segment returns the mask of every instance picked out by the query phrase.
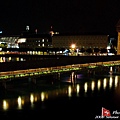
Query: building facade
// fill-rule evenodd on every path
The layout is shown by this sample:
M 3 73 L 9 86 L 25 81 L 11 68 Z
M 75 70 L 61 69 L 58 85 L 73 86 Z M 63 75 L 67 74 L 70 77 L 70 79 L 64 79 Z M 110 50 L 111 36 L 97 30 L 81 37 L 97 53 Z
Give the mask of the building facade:
M 28 35 L 24 35 L 20 36 L 18 40 L 19 48 L 28 48 L 32 49 L 41 48 L 47 48 L 52 47 L 52 39 L 50 35 L 48 34 L 26 34 Z
M 106 35 L 75 35 L 69 34 L 71 35 L 63 34 L 65 35 L 61 34 L 56 34 L 58 35 L 53 35 L 52 39 L 52 43 L 53 47 L 57 47 L 59 48 L 64 47 L 62 48 L 70 49 L 74 43 L 76 49 L 77 49 L 86 48 L 84 49 L 91 48 L 97 48 L 101 49 L 99 48 L 104 48 L 106 49 L 108 45 L 108 37 L 110 36 Z
M 18 48 L 18 44 L 16 43 L 19 37 L 20 36 L 15 35 L 13 36 L 1 36 L 0 39 L 0 47 L 1 45 L 1 44 L 5 43 L 7 48 Z
M 120 19 L 117 24 L 116 29 L 118 33 L 117 44 L 117 55 L 120 55 Z

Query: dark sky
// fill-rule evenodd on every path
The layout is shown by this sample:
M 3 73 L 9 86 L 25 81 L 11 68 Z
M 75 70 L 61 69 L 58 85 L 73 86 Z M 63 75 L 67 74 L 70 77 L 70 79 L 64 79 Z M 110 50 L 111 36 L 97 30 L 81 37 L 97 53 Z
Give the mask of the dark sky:
M 21 34 L 21 32 L 25 30 L 27 25 L 31 26 L 30 27 L 30 30 L 34 30 L 33 31 L 37 28 L 39 33 L 44 32 L 48 32 L 52 24 L 54 31 L 63 32 L 78 32 L 82 33 L 89 32 L 87 33 L 95 32 L 109 34 L 114 34 L 116 31 L 116 27 L 115 27 L 117 23 L 120 18 L 120 0 L 11 0 L 7 1 L 5 0 L 0 2 L 0 29 L 4 32 L 2 33 L 11 35 L 10 34 L 14 35 L 17 34 L 17 35 Z

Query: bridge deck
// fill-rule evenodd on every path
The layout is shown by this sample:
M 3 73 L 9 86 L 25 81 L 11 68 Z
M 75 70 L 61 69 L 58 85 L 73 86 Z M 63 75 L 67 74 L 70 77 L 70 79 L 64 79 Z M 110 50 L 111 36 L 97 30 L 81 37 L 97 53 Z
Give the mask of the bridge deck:
M 55 73 L 63 72 L 68 71 L 79 70 L 83 68 L 92 68 L 100 66 L 109 66 L 120 65 L 120 61 L 109 61 L 107 62 L 103 62 L 89 63 L 81 64 L 77 64 L 62 66 L 51 67 L 45 68 L 28 69 L 24 70 L 8 71 L 6 72 L 0 72 L 0 80 L 10 79 L 15 78 L 26 77 L 38 75 L 48 74 Z

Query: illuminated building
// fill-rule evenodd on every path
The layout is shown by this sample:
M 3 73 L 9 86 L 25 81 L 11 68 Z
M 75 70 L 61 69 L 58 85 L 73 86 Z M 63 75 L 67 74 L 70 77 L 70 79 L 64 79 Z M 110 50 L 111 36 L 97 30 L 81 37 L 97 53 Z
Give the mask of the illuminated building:
M 117 48 L 117 55 L 120 55 L 120 19 L 117 24 L 116 29 L 118 33 Z
M 84 49 L 92 48 L 92 49 L 96 48 L 103 49 L 101 48 L 107 49 L 108 43 L 108 39 L 109 35 L 87 35 L 83 34 L 85 35 L 77 34 L 55 34 L 57 35 L 53 35 L 52 39 L 52 43 L 53 47 L 57 47 L 59 48 L 63 47 L 64 48 L 69 49 L 72 47 L 70 46 L 74 44 L 76 49 L 77 49 L 86 48 Z
M 0 44 L 5 43 L 7 44 L 7 48 L 18 48 L 17 39 L 18 41 L 19 36 L 13 35 L 15 36 L 10 35 L 12 36 L 1 36 L 0 39 Z
M 40 48 L 44 48 L 42 47 L 48 48 L 52 46 L 52 40 L 50 35 L 48 34 L 27 34 L 20 36 L 18 40 L 19 48 L 33 48 L 31 49 Z
M 53 31 L 53 26 L 51 26 L 50 29 L 49 34 L 52 36 L 56 34 L 59 34 L 59 32 L 57 32 Z

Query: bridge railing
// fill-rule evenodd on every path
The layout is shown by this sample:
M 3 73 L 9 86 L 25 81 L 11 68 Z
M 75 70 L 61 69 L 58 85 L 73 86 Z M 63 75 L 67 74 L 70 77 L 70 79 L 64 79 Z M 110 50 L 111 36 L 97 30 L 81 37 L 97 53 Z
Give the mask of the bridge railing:
M 4 78 L 6 76 L 11 76 L 9 75 L 14 76 L 15 76 L 15 75 L 19 77 L 20 75 L 20 77 L 23 76 L 27 76 L 31 74 L 32 75 L 40 74 L 57 72 L 62 71 L 66 71 L 67 69 L 67 71 L 71 70 L 75 70 L 83 68 L 89 68 L 87 67 L 91 68 L 99 66 L 103 66 L 112 65 L 110 66 L 115 65 L 120 65 L 120 60 L 118 61 L 112 61 L 102 62 L 90 63 L 80 64 L 76 64 L 61 66 L 52 67 L 44 68 L 29 69 L 23 70 L 9 71 L 4 72 L 0 72 L 0 77 L 4 76 L 2 77 Z

